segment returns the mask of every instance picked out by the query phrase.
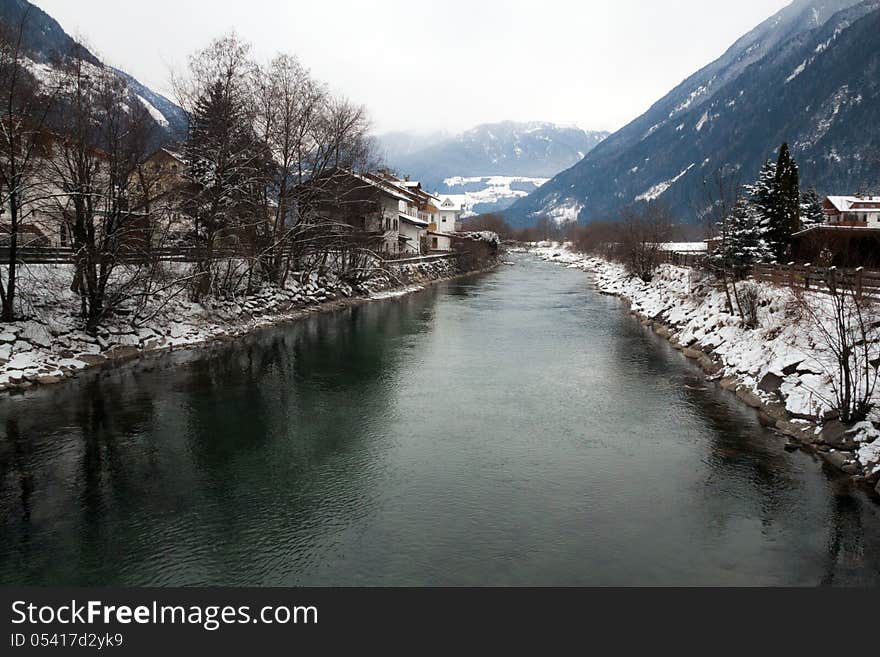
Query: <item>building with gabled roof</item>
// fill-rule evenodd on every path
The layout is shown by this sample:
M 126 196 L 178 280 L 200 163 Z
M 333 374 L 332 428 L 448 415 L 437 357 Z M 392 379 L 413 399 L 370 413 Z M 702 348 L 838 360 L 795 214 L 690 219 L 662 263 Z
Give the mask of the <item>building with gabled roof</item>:
M 852 196 L 827 196 L 823 201 L 822 206 L 826 221 L 830 225 L 857 226 L 873 228 L 880 228 L 880 196 L 862 195 Z

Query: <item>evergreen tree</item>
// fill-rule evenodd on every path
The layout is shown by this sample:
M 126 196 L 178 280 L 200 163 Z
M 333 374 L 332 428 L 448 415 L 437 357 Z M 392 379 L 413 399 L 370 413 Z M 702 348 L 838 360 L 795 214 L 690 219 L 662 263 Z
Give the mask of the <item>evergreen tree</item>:
M 786 258 L 791 241 L 791 235 L 800 228 L 800 198 L 798 166 L 791 156 L 787 143 L 783 143 L 780 148 L 775 174 L 773 201 L 769 215 L 768 238 L 776 260 L 781 262 Z
M 242 241 L 266 216 L 260 216 L 261 196 L 267 181 L 266 152 L 256 135 L 243 92 L 218 78 L 196 101 L 190 119 L 190 128 L 184 150 L 188 161 L 187 176 L 189 183 L 189 193 L 183 204 L 184 211 L 192 220 L 194 241 L 205 250 L 205 258 L 198 266 L 199 275 L 192 297 L 197 300 L 214 287 L 213 250 L 227 240 Z
M 767 239 L 768 226 L 757 207 L 745 197 L 739 197 L 730 215 L 720 225 L 722 240 L 712 257 L 715 264 L 724 270 L 731 272 L 737 277 L 743 277 L 754 264 L 769 260 L 774 256 Z
M 777 164 L 768 158 L 762 166 L 758 178 L 754 184 L 745 186 L 746 191 L 750 198 L 751 203 L 764 220 L 765 222 L 769 223 L 773 210 L 777 203 L 776 185 L 777 169 Z
M 186 206 L 197 229 L 197 239 L 211 248 L 218 234 L 248 221 L 254 210 L 262 180 L 264 164 L 261 147 L 252 128 L 245 105 L 222 81 L 217 80 L 197 102 L 190 120 L 190 131 L 184 148 L 189 164 L 187 175 L 192 185 L 192 196 Z
M 813 187 L 801 194 L 800 201 L 800 225 L 802 230 L 826 223 L 823 211 L 821 198 Z

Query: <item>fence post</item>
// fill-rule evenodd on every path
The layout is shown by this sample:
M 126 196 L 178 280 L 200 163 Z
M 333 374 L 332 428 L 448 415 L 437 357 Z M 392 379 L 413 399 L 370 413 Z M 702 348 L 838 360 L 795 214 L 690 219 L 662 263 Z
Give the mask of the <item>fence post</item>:
M 860 300 L 862 297 L 862 279 L 863 267 L 858 267 L 855 271 L 855 284 L 856 298 Z
M 809 292 L 810 286 L 811 269 L 811 265 L 812 264 L 808 263 L 804 265 L 805 272 L 804 279 L 804 290 Z

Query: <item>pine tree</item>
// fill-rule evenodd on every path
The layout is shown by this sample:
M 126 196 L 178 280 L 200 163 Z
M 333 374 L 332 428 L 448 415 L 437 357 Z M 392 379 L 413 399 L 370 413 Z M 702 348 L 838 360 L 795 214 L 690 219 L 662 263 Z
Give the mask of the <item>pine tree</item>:
M 240 240 L 263 218 L 259 214 L 261 195 L 266 183 L 266 154 L 256 135 L 242 93 L 219 79 L 207 89 L 194 105 L 185 151 L 189 165 L 187 170 L 190 192 L 182 207 L 192 221 L 195 241 L 205 250 L 205 260 L 197 265 L 200 275 L 192 297 L 197 300 L 213 286 L 212 260 L 214 249 L 227 239 Z
M 782 261 L 786 258 L 791 241 L 791 235 L 800 228 L 800 199 L 798 166 L 791 156 L 787 143 L 783 143 L 780 148 L 775 174 L 773 201 L 769 215 L 769 229 L 768 236 L 772 250 L 777 261 Z
M 751 203 L 761 216 L 765 222 L 769 223 L 770 218 L 777 203 L 776 185 L 777 169 L 777 165 L 774 161 L 767 159 L 762 166 L 758 178 L 754 184 L 745 187 Z
M 738 277 L 743 277 L 754 264 L 769 260 L 774 256 L 767 239 L 768 225 L 755 204 L 744 197 L 740 197 L 721 227 L 722 240 L 719 247 L 712 256 L 716 265 Z
M 212 246 L 217 233 L 246 221 L 252 213 L 263 171 L 263 162 L 261 149 L 250 123 L 245 106 L 220 81 L 216 81 L 196 103 L 190 122 L 190 130 L 185 146 L 185 151 L 189 164 L 187 175 L 192 184 L 194 194 L 187 206 L 197 226 L 197 238 Z
M 813 187 L 801 194 L 800 201 L 800 228 L 803 230 L 826 223 L 823 211 L 821 198 Z

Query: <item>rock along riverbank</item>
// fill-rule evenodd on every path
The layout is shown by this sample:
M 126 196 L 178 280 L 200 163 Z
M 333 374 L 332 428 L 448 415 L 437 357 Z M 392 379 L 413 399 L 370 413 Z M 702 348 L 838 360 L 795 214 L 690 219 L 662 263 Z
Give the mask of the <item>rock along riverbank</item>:
M 831 374 L 832 355 L 822 343 L 822 338 L 796 310 L 789 290 L 760 283 L 759 327 L 752 329 L 742 326 L 739 318 L 726 313 L 723 295 L 702 272 L 663 264 L 649 284 L 627 273 L 620 264 L 572 252 L 563 244 L 531 249 L 540 258 L 589 272 L 598 292 L 618 297 L 628 304 L 632 315 L 701 367 L 707 377 L 755 410 L 761 423 L 788 438 L 787 449 L 801 449 L 815 454 L 835 470 L 845 474 L 872 496 L 880 499 L 880 436 L 875 417 L 850 427 L 838 421 L 829 401 L 834 398 Z
M 122 313 L 105 323 L 94 336 L 85 333 L 78 318 L 65 309 L 76 308 L 76 302 L 68 288 L 71 274 L 67 265 L 51 265 L 30 269 L 38 293 L 31 295 L 26 320 L 0 325 L 0 391 L 16 392 L 34 386 L 60 383 L 87 369 L 115 366 L 144 356 L 180 349 L 192 349 L 215 342 L 231 340 L 260 328 L 296 320 L 318 312 L 331 312 L 347 306 L 409 294 L 435 283 L 485 271 L 497 265 L 495 259 L 478 269 L 461 267 L 459 259 L 450 258 L 400 264 L 358 286 L 353 286 L 332 275 L 311 274 L 303 278 L 293 274 L 285 288 L 267 286 L 248 296 L 232 300 L 192 303 L 178 296 L 158 297 L 153 300 L 148 319 L 133 320 Z

